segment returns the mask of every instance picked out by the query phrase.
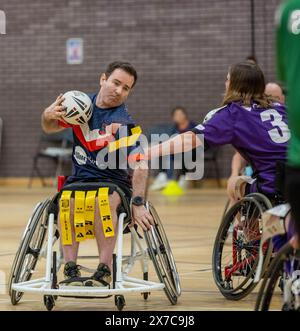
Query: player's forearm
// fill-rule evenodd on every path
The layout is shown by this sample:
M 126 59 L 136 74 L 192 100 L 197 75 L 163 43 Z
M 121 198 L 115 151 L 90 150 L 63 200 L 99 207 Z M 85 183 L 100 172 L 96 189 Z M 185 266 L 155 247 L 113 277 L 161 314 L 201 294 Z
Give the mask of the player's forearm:
M 148 167 L 140 167 L 142 168 L 135 169 L 133 175 L 132 181 L 133 191 L 133 196 L 138 196 L 145 197 L 146 192 L 146 188 L 148 175 Z
M 190 131 L 185 133 L 178 135 L 173 138 L 166 141 L 160 144 L 150 147 L 147 151 L 147 155 L 148 159 L 155 158 L 161 156 L 169 155 L 191 151 L 192 149 L 202 145 L 201 141 L 200 140 L 195 133 L 194 133 Z
M 243 168 L 245 168 L 247 164 L 246 160 L 237 152 L 236 152 L 233 157 L 232 159 L 231 170 L 231 176 L 239 176 Z
M 65 100 L 62 94 L 60 94 L 55 101 L 50 106 L 46 108 L 42 114 L 41 119 L 41 124 L 43 129 L 46 133 L 57 132 L 63 130 L 63 128 L 59 126 L 58 121 L 58 120 L 62 120 L 64 115 L 66 114 L 66 107 L 61 104 Z
M 63 130 L 63 128 L 59 126 L 58 122 L 59 121 L 55 119 L 51 119 L 47 118 L 47 110 L 46 110 L 42 113 L 41 120 L 41 124 L 42 128 L 45 133 L 50 133 L 57 132 Z

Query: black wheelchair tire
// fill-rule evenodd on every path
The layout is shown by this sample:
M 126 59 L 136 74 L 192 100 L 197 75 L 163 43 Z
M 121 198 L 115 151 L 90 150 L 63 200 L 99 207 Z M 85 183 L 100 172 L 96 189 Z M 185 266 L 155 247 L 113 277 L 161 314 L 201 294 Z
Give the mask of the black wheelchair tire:
M 22 281 L 22 282 L 29 281 L 36 266 L 38 259 L 39 255 L 39 251 L 43 245 L 45 238 L 47 230 L 47 209 L 50 203 L 50 199 L 48 199 L 43 202 L 40 202 L 36 207 L 29 221 L 25 230 L 19 247 L 16 254 L 12 265 L 8 283 L 8 287 L 9 293 L 11 300 L 12 305 L 16 305 L 21 299 L 24 293 L 16 291 L 12 289 L 12 284 Z M 31 254 L 33 258 L 30 264 L 24 279 L 20 279 L 22 275 L 21 274 L 24 267 L 25 259 L 28 252 L 31 248 L 30 245 L 36 231 L 39 226 L 40 233 L 37 235 L 35 247 Z
M 165 284 L 164 290 L 167 297 L 173 306 L 177 303 L 178 298 L 181 294 L 181 289 L 179 276 L 175 262 L 168 239 L 167 238 L 161 221 L 155 209 L 149 201 L 148 203 L 149 210 L 155 222 L 155 226 L 152 226 L 152 230 L 145 232 L 145 237 L 148 247 L 148 251 L 150 258 L 152 261 L 158 277 L 161 282 Z

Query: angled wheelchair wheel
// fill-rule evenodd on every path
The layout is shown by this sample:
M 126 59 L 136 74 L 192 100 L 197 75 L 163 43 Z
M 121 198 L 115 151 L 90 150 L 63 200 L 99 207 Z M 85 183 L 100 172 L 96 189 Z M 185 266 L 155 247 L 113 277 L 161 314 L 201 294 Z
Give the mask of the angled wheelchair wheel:
M 226 298 L 232 300 L 240 300 L 251 292 L 257 284 L 254 281 L 255 273 L 258 263 L 260 242 L 262 230 L 261 217 L 263 213 L 272 206 L 269 200 L 263 194 L 255 193 L 246 196 L 230 208 L 225 214 L 217 234 L 214 245 L 212 263 L 214 280 L 222 295 Z M 270 241 L 265 243 L 263 247 L 264 257 L 263 272 L 269 263 L 272 251 L 272 246 Z
M 161 221 L 155 209 L 152 204 L 148 201 L 148 208 L 154 220 L 155 224 L 149 231 L 145 232 L 145 237 L 148 247 L 149 256 L 153 263 L 158 277 L 160 281 L 165 285 L 164 289 L 165 293 L 171 304 L 175 305 L 177 302 L 177 300 L 181 293 L 181 289 L 179 276 L 173 255 L 165 232 Z
M 23 295 L 23 292 L 18 292 L 12 289 L 12 285 L 15 283 L 29 281 L 36 267 L 40 252 L 45 240 L 47 229 L 47 210 L 51 200 L 49 198 L 43 202 L 41 202 L 36 206 L 24 232 L 20 245 L 14 259 L 12 266 L 8 284 L 9 294 L 11 299 L 11 303 L 15 305 L 20 301 Z
M 221 222 L 223 220 L 226 214 L 229 209 L 230 204 L 230 200 L 228 199 L 225 205 L 223 212 Z
M 266 272 L 256 300 L 255 310 L 258 311 L 281 310 L 286 311 L 300 310 L 295 304 L 296 300 L 295 295 L 292 290 L 292 285 L 291 272 L 297 270 L 299 271 L 299 257 L 294 256 L 295 251 L 288 242 L 279 250 Z

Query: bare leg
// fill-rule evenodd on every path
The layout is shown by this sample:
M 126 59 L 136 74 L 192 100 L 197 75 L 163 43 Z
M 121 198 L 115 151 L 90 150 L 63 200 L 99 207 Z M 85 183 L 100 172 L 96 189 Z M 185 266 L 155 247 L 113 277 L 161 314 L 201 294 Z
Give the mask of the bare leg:
M 70 205 L 70 219 L 72 235 L 72 245 L 62 245 L 62 237 L 60 234 L 60 239 L 62 247 L 65 263 L 72 261 L 76 263 L 77 259 L 79 246 L 79 242 L 77 242 L 75 237 L 74 218 L 74 198 L 71 198 Z M 59 213 L 58 217 L 59 231 L 60 229 L 60 215 Z
M 100 261 L 102 263 L 106 264 L 112 270 L 112 257 L 116 242 L 118 230 L 118 225 L 117 208 L 120 204 L 121 200 L 117 192 L 114 192 L 109 198 L 111 213 L 113 221 L 115 236 L 113 237 L 106 238 L 103 231 L 102 223 L 100 219 L 100 213 L 99 208 L 98 197 L 96 198 L 95 215 L 95 235 L 97 243 Z

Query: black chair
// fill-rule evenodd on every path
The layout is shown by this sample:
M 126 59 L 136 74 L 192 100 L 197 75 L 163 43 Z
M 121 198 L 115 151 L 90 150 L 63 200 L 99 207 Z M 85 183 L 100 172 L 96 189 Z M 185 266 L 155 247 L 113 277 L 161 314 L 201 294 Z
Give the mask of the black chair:
M 72 129 L 67 129 L 57 133 L 47 134 L 43 133 L 41 136 L 37 151 L 33 159 L 33 166 L 31 172 L 30 179 L 28 185 L 29 189 L 32 185 L 32 181 L 35 174 L 37 174 L 41 181 L 43 186 L 46 186 L 45 178 L 42 173 L 39 167 L 39 160 L 41 159 L 54 161 L 55 167 L 55 172 L 52 177 L 56 178 L 61 174 L 63 167 L 66 163 L 71 163 L 72 149 L 73 142 Z

